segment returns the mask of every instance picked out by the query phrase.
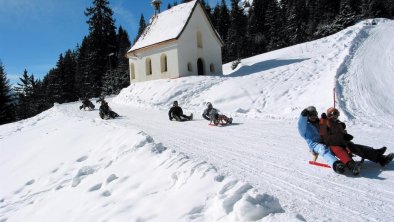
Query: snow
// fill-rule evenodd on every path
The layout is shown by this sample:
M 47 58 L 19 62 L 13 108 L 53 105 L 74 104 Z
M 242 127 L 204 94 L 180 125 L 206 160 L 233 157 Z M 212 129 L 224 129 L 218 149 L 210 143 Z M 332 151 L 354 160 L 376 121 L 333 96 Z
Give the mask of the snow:
M 331 36 L 242 60 L 241 65 L 232 71 L 230 63 L 223 66 L 225 75 L 220 77 L 200 76 L 158 80 L 132 84 L 117 96 L 107 99 L 111 108 L 123 117 L 113 120 L 101 120 L 97 111 L 81 111 L 78 107 L 81 103 L 56 104 L 53 108 L 27 120 L 0 126 L 0 221 L 201 221 L 394 221 L 393 163 L 383 168 L 369 160 L 364 163 L 360 176 L 353 176 L 348 172 L 343 175 L 336 174 L 330 169 L 313 166 L 306 163 L 312 158 L 305 142 L 298 134 L 297 121 L 300 111 L 307 106 L 315 105 L 320 113 L 333 105 L 333 88 L 336 94 L 336 105 L 356 142 L 379 148 L 384 145 L 388 147 L 387 153 L 394 152 L 393 122 L 394 118 L 393 74 L 394 21 L 380 19 L 375 27 L 367 20 Z M 211 126 L 200 116 L 207 102 L 212 102 L 221 112 L 234 118 L 234 125 L 219 127 Z M 169 121 L 167 112 L 175 99 L 187 114 L 194 113 L 194 120 L 189 122 Z
M 196 0 L 181 4 L 180 4 L 162 12 L 151 18 L 150 23 L 141 35 L 137 42 L 133 46 L 129 51 L 130 52 L 134 51 L 138 49 L 158 43 L 177 38 L 183 29 L 196 3 Z

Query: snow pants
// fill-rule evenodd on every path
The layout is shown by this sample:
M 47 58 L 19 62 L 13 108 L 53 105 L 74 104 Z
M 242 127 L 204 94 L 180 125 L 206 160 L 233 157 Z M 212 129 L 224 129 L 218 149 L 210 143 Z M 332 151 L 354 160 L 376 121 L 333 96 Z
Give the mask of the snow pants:
M 339 158 L 339 160 L 345 164 L 346 164 L 350 161 L 352 160 L 350 156 L 349 155 L 349 154 L 346 149 L 340 146 L 330 146 L 331 151 L 335 154 L 335 156 Z
M 318 143 L 314 143 L 310 148 L 311 148 L 311 151 L 315 153 L 320 155 L 320 156 L 324 158 L 324 159 L 327 163 L 329 165 L 333 167 L 334 162 L 338 161 L 338 159 L 334 156 L 330 150 L 326 145 Z
M 349 144 L 348 142 L 348 147 L 352 153 L 363 158 L 367 159 L 376 163 L 378 162 L 383 153 L 381 151 L 374 149 L 371 147 L 358 144 L 355 144 L 350 142 Z

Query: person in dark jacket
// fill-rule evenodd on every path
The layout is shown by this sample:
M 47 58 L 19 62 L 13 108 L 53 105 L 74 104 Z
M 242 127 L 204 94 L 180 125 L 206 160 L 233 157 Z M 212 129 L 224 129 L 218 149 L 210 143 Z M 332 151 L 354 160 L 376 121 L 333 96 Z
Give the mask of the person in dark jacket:
M 305 140 L 307 143 L 309 148 L 313 155 L 318 155 L 322 156 L 325 160 L 333 169 L 337 173 L 344 173 L 345 169 L 345 165 L 340 161 L 336 158 L 330 150 L 329 147 L 322 143 L 320 139 L 319 130 L 319 121 L 318 114 L 314 106 L 309 106 L 302 111 L 298 122 L 298 130 L 300 134 Z
M 352 142 L 353 136 L 347 133 L 346 128 L 346 124 L 342 122 L 338 119 L 340 112 L 335 108 L 332 107 L 327 110 L 327 121 L 325 125 L 321 125 L 321 134 L 324 140 L 325 144 L 331 147 L 335 146 L 343 149 L 364 159 L 367 159 L 373 162 L 378 163 L 382 166 L 385 166 L 390 163 L 393 159 L 394 153 L 391 153 L 385 156 L 384 154 L 387 149 L 385 146 L 379 149 L 375 149 L 371 147 L 354 143 Z
M 99 110 L 99 114 L 100 118 L 104 119 L 108 119 L 112 118 L 113 119 L 120 116 L 119 115 L 111 109 L 108 104 L 104 99 L 105 98 L 100 98 L 101 106 L 100 104 Z
M 185 121 L 192 120 L 193 118 L 193 114 L 192 114 L 189 116 L 183 114 L 183 111 L 181 107 L 179 106 L 177 101 L 174 101 L 173 103 L 173 107 L 171 107 L 168 113 L 169 119 L 171 122 L 174 118 L 177 121 Z
M 79 107 L 81 111 L 81 109 L 85 110 L 85 108 L 87 108 L 91 111 L 92 109 L 93 111 L 95 107 L 94 105 L 88 98 L 84 97 L 82 100 L 82 105 Z

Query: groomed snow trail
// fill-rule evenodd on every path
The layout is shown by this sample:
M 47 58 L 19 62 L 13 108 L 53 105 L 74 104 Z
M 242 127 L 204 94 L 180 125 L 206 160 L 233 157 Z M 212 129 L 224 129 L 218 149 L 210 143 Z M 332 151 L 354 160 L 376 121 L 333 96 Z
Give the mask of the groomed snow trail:
M 394 217 L 391 213 L 394 209 L 394 193 L 391 189 L 394 185 L 393 164 L 383 170 L 376 164 L 367 161 L 360 177 L 338 175 L 328 169 L 311 166 L 307 162 L 311 157 L 304 141 L 299 137 L 296 127 L 296 121 L 292 120 L 287 121 L 266 119 L 235 119 L 234 125 L 222 127 L 212 127 L 195 112 L 195 121 L 181 123 L 168 120 L 167 112 L 140 108 L 113 105 L 113 109 L 126 116 L 124 118 L 103 122 L 118 127 L 126 128 L 130 126 L 140 129 L 165 146 L 181 152 L 195 160 L 207 162 L 218 168 L 221 173 L 234 176 L 251 184 L 261 192 L 277 197 L 285 211 L 301 215 L 308 220 L 327 220 L 338 221 L 344 218 L 350 218 L 357 221 L 391 221 Z M 61 106 L 63 112 L 83 118 L 97 118 L 98 112 L 80 112 L 77 108 L 78 104 Z M 369 133 L 376 138 L 385 138 L 386 133 L 377 131 Z M 324 209 L 323 216 L 319 209 Z M 363 137 L 362 132 L 356 136 Z M 394 147 L 392 142 L 389 147 Z

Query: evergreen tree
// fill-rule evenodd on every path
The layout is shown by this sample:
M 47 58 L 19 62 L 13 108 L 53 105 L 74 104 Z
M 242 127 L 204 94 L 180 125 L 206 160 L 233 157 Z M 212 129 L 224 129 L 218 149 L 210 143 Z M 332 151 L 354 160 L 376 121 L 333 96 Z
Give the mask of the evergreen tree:
M 52 98 L 52 102 L 62 103 L 76 101 L 78 97 L 75 88 L 75 83 L 76 63 L 75 54 L 71 50 L 67 50 L 64 56 L 62 54 L 60 55 L 55 70 L 50 71 L 49 78 L 49 84 L 47 89 L 50 91 L 50 97 Z
M 35 80 L 33 73 L 32 75 L 28 75 L 28 73 L 26 69 L 25 69 L 20 81 L 14 89 L 16 93 L 18 101 L 17 105 L 16 114 L 16 119 L 19 120 L 28 118 L 37 114 L 40 112 L 37 108 L 36 103 L 35 105 L 36 99 L 36 91 L 38 86 L 38 82 L 39 81 Z
M 249 53 L 253 56 L 253 55 L 260 54 L 266 51 L 267 39 L 265 35 L 265 16 L 266 8 L 267 1 L 254 1 L 251 6 L 249 10 L 248 25 L 248 33 L 247 37 L 248 43 L 247 45 Z
M 393 14 L 393 10 L 394 6 L 392 1 L 388 0 L 363 0 L 362 7 L 362 11 L 361 13 L 363 18 L 377 18 L 381 17 L 386 18 L 393 18 L 394 12 Z
M 226 4 L 226 0 L 222 0 L 220 7 L 220 18 L 218 22 L 218 30 L 219 34 L 223 41 L 226 41 L 228 33 L 228 30 L 230 26 L 230 14 Z
M 117 38 L 117 42 L 118 52 L 109 58 L 115 57 L 118 62 L 115 66 L 110 68 L 108 72 L 105 74 L 104 79 L 103 90 L 102 88 L 103 93 L 107 95 L 114 94 L 118 94 L 122 88 L 127 87 L 130 83 L 129 68 L 128 59 L 126 56 L 127 52 L 130 48 L 131 44 L 129 40 L 128 33 L 120 26 L 118 31 Z
M 139 23 L 139 27 L 137 35 L 134 41 L 134 43 L 135 43 L 144 31 L 147 26 L 147 25 L 144 18 L 143 14 L 142 13 L 140 19 Z
M 267 47 L 265 48 L 269 51 L 281 48 L 286 46 L 287 45 L 283 32 L 283 17 L 282 12 L 277 1 L 275 0 L 267 0 L 264 29 L 265 36 L 267 43 Z
M 360 13 L 361 9 L 360 5 L 359 0 L 342 0 L 340 4 L 340 11 L 334 23 L 335 23 L 335 26 L 334 33 L 354 24 L 359 18 Z
M 0 125 L 7 123 L 9 123 L 15 120 L 15 107 L 13 103 L 11 87 L 8 79 L 7 79 L 5 71 L 3 65 L 0 60 Z
M 117 58 L 118 64 L 115 70 L 115 72 L 119 80 L 119 82 L 117 85 L 116 92 L 114 93 L 119 93 L 121 89 L 126 87 L 130 85 L 129 63 L 129 59 L 127 57 L 127 52 L 131 49 L 131 45 L 127 31 L 125 30 L 120 26 L 118 31 L 117 38 L 117 43 L 118 47 Z
M 288 0 L 286 8 L 285 15 L 287 19 L 285 27 L 285 34 L 288 38 L 287 40 L 290 45 L 301 43 L 308 39 L 306 31 L 307 30 L 308 16 L 308 12 L 306 9 L 306 0 Z
M 246 32 L 247 20 L 242 8 L 239 7 L 239 0 L 232 0 L 231 2 L 232 6 L 230 20 L 230 26 L 228 30 L 228 34 L 226 43 L 227 57 L 228 61 L 233 61 L 237 59 L 243 58 L 243 56 L 247 56 L 247 52 L 245 49 L 245 41 L 243 36 Z
M 89 25 L 89 34 L 88 38 L 89 42 L 87 49 L 87 54 L 85 58 L 88 62 L 85 64 L 88 71 L 89 78 L 85 79 L 87 82 L 86 86 L 90 87 L 93 94 L 92 96 L 99 96 L 101 93 L 103 75 L 109 70 L 109 62 L 118 63 L 115 61 L 109 61 L 108 56 L 112 53 L 116 53 L 116 36 L 114 19 L 112 18 L 113 12 L 109 5 L 109 0 L 93 0 L 93 6 L 85 10 L 85 15 L 89 17 L 87 22 Z M 93 74 L 93 78 L 89 76 Z
M 90 98 L 94 96 L 95 95 L 93 83 L 94 81 L 94 75 L 91 70 L 89 64 L 90 59 L 89 58 L 90 39 L 88 37 L 84 37 L 84 38 L 81 45 L 77 50 L 77 64 L 75 80 L 75 87 L 77 90 L 78 96 L 79 98 L 83 98 L 85 97 Z

